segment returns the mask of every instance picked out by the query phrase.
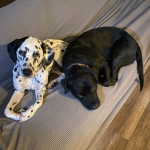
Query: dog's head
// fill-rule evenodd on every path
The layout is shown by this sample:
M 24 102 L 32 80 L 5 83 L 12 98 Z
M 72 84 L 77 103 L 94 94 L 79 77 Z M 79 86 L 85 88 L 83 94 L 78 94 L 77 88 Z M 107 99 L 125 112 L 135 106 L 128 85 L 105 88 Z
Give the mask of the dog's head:
M 18 39 L 17 39 L 8 44 L 7 47 L 9 54 L 9 55 L 14 62 L 15 63 L 17 63 L 20 67 L 21 72 L 23 76 L 28 77 L 33 77 L 36 73 L 42 66 L 45 68 L 52 62 L 54 58 L 54 54 L 55 54 L 48 45 L 37 39 L 33 37 L 24 37 L 26 38 Z
M 100 101 L 97 95 L 97 81 L 94 76 L 89 69 L 86 69 L 85 67 L 78 69 L 78 66 L 74 66 L 76 67 L 72 67 L 72 68 L 69 72 L 69 73 L 61 82 L 65 90 L 65 94 L 66 93 L 70 90 L 73 95 L 80 100 L 83 105 L 90 110 L 92 110 L 97 109 L 100 105 Z

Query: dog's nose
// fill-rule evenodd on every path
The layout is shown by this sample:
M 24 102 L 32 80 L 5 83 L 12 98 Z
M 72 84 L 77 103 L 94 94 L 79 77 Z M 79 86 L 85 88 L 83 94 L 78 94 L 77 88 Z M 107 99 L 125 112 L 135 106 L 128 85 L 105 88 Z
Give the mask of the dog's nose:
M 100 103 L 98 103 L 94 101 L 93 101 L 91 105 L 90 106 L 91 111 L 92 110 L 97 109 L 100 105 Z
M 28 68 L 24 68 L 26 69 L 23 69 L 23 74 L 26 76 L 30 76 L 32 74 L 32 70 Z

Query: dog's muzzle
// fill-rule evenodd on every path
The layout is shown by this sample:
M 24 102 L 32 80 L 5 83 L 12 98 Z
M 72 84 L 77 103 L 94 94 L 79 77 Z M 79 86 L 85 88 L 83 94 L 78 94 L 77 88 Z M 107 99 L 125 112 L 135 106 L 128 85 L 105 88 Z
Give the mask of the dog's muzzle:
M 32 70 L 28 68 L 24 68 L 26 69 L 22 69 L 24 70 L 22 71 L 24 75 L 29 77 L 30 76 L 32 75 Z

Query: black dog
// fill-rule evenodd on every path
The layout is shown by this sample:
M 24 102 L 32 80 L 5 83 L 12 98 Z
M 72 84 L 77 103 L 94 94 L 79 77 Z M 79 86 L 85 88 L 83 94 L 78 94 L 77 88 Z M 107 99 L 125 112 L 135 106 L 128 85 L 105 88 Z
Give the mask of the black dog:
M 142 90 L 144 82 L 143 75 L 143 68 L 142 57 L 140 48 L 136 42 L 133 37 L 123 30 L 118 28 L 112 27 L 100 27 L 102 28 L 93 29 L 82 34 L 73 41 L 69 45 L 63 58 L 63 62 L 62 64 L 64 73 L 66 77 L 62 80 L 62 84 L 64 88 L 66 93 L 71 89 L 72 94 L 82 102 L 85 107 L 91 110 L 98 108 L 100 106 L 100 102 L 97 95 L 97 83 L 107 87 L 108 86 L 113 86 L 117 82 L 119 69 L 124 66 L 131 64 L 136 60 L 137 62 L 137 68 L 139 75 L 141 90 Z

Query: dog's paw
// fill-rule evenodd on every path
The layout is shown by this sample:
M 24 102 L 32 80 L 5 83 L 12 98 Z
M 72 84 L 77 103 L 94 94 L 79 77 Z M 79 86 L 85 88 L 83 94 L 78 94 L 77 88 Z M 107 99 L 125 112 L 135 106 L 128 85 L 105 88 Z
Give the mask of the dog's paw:
M 4 114 L 5 112 L 6 117 L 16 120 L 20 120 L 20 114 L 16 113 L 15 112 L 11 110 L 12 111 L 5 109 Z
M 111 78 L 110 81 L 110 85 L 113 86 L 115 85 L 118 80 L 114 78 Z
M 31 108 L 33 107 L 30 108 L 25 111 L 21 111 L 20 118 L 20 122 L 23 122 L 31 118 L 35 113 L 35 111 Z
M 59 81 L 58 83 L 55 79 L 54 81 L 50 82 L 47 87 L 47 88 L 51 88 L 50 89 L 56 86 L 57 84 L 58 86 Z
M 27 110 L 28 108 L 29 107 L 25 107 L 21 108 L 21 109 L 17 111 L 17 114 L 21 114 Z
M 102 83 L 102 85 L 106 87 L 113 86 L 116 84 L 117 80 L 118 79 L 110 78 L 110 80 Z
M 10 117 L 13 119 L 17 121 L 18 120 L 20 120 L 20 114 L 16 113 L 15 114 L 14 112 L 13 117 Z

